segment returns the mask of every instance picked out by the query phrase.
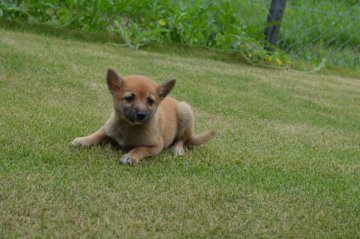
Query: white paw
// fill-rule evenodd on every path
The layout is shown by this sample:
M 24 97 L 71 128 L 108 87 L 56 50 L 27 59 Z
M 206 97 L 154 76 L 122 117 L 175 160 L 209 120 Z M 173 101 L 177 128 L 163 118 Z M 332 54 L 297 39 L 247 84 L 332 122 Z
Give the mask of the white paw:
M 84 137 L 77 137 L 79 138 L 75 138 L 72 142 L 71 144 L 75 146 L 79 146 L 88 147 L 89 145 L 84 139 Z
M 179 156 L 184 155 L 185 151 L 183 147 L 176 147 L 174 148 L 175 154 L 175 156 Z
M 131 165 L 135 165 L 139 163 L 139 160 L 136 159 L 129 156 L 129 155 L 126 154 L 122 156 L 120 160 L 122 163 Z

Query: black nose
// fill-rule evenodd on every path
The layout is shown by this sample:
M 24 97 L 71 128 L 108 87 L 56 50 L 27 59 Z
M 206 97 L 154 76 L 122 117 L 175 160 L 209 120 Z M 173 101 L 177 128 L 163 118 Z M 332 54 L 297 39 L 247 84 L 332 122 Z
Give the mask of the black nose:
M 147 112 L 138 112 L 137 111 L 136 116 L 137 119 L 143 121 L 141 120 L 145 120 L 146 116 L 147 116 L 146 113 Z

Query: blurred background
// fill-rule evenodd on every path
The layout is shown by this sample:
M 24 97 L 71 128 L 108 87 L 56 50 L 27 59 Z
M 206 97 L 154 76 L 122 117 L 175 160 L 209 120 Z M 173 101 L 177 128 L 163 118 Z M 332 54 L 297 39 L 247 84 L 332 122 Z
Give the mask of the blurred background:
M 360 69 L 360 59 L 359 55 L 360 41 L 360 0 L 328 0 L 324 1 L 310 0 L 284 0 L 280 1 L 272 0 L 219 0 L 215 1 L 203 0 L 144 0 L 140 1 L 122 0 L 18 0 L 0 0 L 0 19 L 4 22 L 24 22 L 32 24 L 44 24 L 56 27 L 75 29 L 87 32 L 94 32 L 114 35 L 116 41 L 129 47 L 137 49 L 154 44 L 176 44 L 193 47 L 208 48 L 216 51 L 240 55 L 242 59 L 252 64 L 277 67 L 292 68 L 305 68 L 310 69 L 324 66 Z M 265 32 L 265 28 L 276 26 L 279 33 L 275 38 L 276 44 L 271 47 L 272 51 L 265 50 L 269 44 Z M 280 11 L 282 18 L 271 21 L 271 14 L 276 14 Z M 280 7 L 277 11 L 269 14 L 271 7 Z

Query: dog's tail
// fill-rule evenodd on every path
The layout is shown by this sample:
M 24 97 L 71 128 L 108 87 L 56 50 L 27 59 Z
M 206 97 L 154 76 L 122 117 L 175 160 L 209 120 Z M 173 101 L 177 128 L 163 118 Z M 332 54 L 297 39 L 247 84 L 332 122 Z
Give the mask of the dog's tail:
M 201 133 L 197 135 L 192 135 L 190 139 L 188 140 L 187 144 L 194 145 L 198 145 L 203 144 L 210 140 L 211 139 L 215 136 L 215 131 L 213 130 L 209 130 L 211 131 L 208 131 Z

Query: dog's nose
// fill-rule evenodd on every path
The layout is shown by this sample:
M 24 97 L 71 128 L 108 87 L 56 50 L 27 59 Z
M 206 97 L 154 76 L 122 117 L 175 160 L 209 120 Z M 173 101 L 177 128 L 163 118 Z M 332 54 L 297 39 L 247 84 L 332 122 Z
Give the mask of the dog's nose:
M 136 118 L 141 121 L 146 119 L 147 114 L 145 113 L 147 112 L 140 112 L 142 111 L 136 113 Z

